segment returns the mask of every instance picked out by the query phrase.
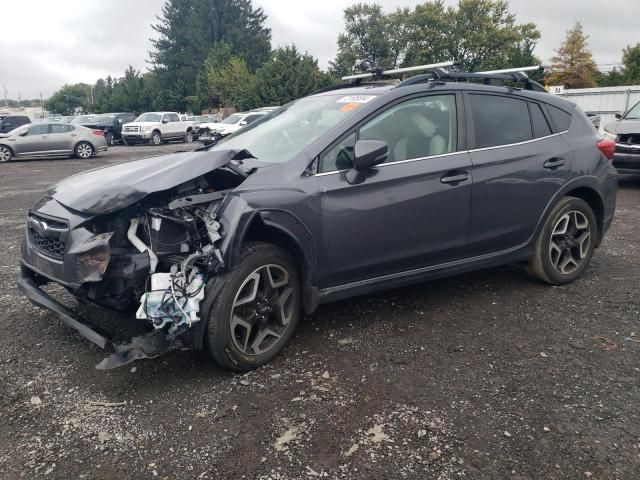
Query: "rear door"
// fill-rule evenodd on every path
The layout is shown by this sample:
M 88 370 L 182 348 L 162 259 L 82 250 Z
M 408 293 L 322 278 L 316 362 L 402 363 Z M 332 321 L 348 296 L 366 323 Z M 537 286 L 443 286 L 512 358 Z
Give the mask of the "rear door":
M 316 177 L 321 193 L 321 210 L 324 242 L 320 286 L 334 286 L 438 264 L 463 257 L 466 251 L 471 194 L 470 157 L 464 146 L 464 130 L 459 122 L 462 116 L 459 98 L 452 93 L 434 95 L 421 95 L 396 102 L 339 139 L 320 156 L 320 172 Z M 350 184 L 345 177 L 345 170 L 351 168 L 355 144 L 358 139 L 383 140 L 389 145 L 389 158 L 375 169 L 361 184 Z M 352 104 L 346 103 L 344 108 L 352 108 Z
M 60 123 L 50 124 L 49 144 L 50 142 L 51 149 L 61 153 L 72 153 L 77 136 L 74 125 Z
M 571 168 L 572 156 L 568 145 L 562 137 L 565 132 L 553 133 L 544 105 L 516 95 L 500 95 L 468 92 L 465 96 L 471 137 L 471 159 L 473 163 L 473 184 L 469 239 L 470 255 L 475 256 L 504 250 L 518 246 L 529 240 L 545 208 L 553 196 L 566 181 Z

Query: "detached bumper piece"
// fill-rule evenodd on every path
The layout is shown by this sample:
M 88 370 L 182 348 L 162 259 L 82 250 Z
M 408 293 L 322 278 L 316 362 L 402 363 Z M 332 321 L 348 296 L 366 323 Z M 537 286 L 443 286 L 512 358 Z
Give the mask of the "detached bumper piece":
M 178 340 L 170 341 L 163 330 L 155 330 L 145 335 L 134 337 L 127 343 L 114 345 L 110 334 L 99 327 L 86 320 L 79 317 L 70 309 L 53 298 L 41 289 L 34 277 L 34 273 L 22 265 L 17 284 L 20 291 L 35 305 L 59 314 L 64 324 L 76 330 L 80 335 L 101 348 L 115 351 L 111 355 L 98 364 L 96 368 L 103 370 L 111 369 L 125 365 L 139 359 L 153 358 L 180 347 L 182 343 Z

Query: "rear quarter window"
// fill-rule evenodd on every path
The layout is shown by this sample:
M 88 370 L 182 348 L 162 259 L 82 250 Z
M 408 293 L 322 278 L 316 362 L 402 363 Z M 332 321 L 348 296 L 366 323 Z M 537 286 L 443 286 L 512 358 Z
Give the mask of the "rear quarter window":
M 570 128 L 572 120 L 572 115 L 568 113 L 561 109 L 551 105 L 547 105 L 547 107 L 554 125 L 554 133 L 566 131 Z

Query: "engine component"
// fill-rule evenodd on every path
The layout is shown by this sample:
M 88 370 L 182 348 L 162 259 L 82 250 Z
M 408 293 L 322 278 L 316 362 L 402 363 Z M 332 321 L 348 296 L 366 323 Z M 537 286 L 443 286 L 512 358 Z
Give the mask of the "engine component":
M 127 237 L 129 240 L 141 253 L 146 251 L 148 253 L 150 262 L 150 273 L 154 273 L 156 269 L 158 262 L 158 258 L 156 254 L 137 236 L 137 231 L 140 220 L 137 216 L 130 219 L 130 226 L 127 232 Z
M 191 327 L 194 322 L 199 321 L 199 305 L 204 297 L 204 275 L 192 269 L 187 282 L 183 273 L 174 268 L 172 273 L 155 273 L 151 275 L 151 289 L 142 295 L 136 318 L 150 320 L 157 330 L 169 325 L 169 333 L 184 324 Z

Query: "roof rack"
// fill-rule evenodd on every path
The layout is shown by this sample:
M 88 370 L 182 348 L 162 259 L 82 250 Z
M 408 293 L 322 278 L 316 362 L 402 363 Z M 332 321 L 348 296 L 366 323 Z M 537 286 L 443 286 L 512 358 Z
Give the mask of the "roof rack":
M 379 67 L 369 67 L 369 72 L 358 74 L 350 75 L 342 77 L 342 80 L 361 80 L 367 78 L 376 78 L 412 72 L 432 70 L 438 68 L 451 67 L 456 64 L 452 60 L 447 62 L 443 62 L 431 64 L 387 70 L 383 70 Z
M 546 92 L 546 89 L 539 83 L 529 78 L 526 72 L 539 71 L 543 71 L 545 67 L 539 66 L 530 66 L 507 69 L 489 71 L 473 72 L 466 72 L 451 70 L 447 70 L 443 68 L 434 69 L 432 72 L 412 77 L 396 85 L 396 88 L 432 81 L 465 81 L 474 79 L 483 80 L 484 85 L 492 85 L 494 80 L 501 81 L 503 84 L 507 82 L 520 83 L 524 84 L 526 90 Z

